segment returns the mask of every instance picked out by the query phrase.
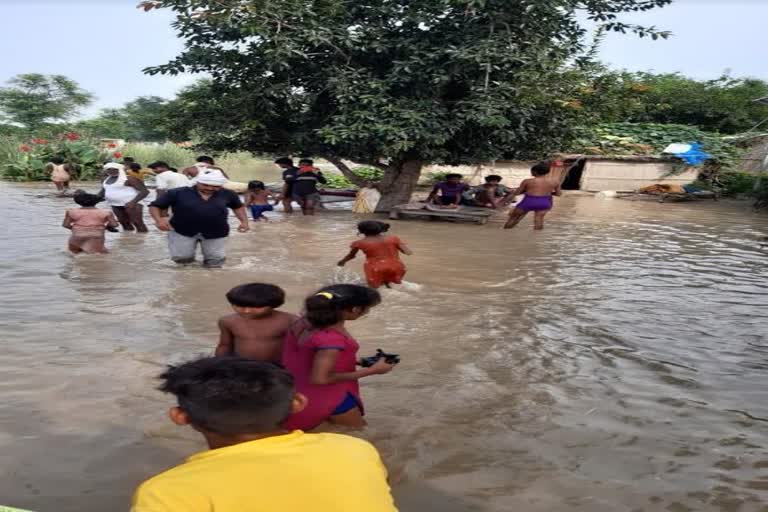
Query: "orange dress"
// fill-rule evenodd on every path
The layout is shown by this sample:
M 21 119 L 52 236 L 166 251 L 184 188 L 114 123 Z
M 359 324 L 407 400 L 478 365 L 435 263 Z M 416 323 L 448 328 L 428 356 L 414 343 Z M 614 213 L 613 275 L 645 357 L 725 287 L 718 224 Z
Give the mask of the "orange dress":
M 351 244 L 351 248 L 361 250 L 367 257 L 364 269 L 368 285 L 373 288 L 378 288 L 386 283 L 400 284 L 406 272 L 405 267 L 399 257 L 399 247 L 402 242 L 397 236 L 387 236 L 385 237 L 371 237 L 362 239 Z

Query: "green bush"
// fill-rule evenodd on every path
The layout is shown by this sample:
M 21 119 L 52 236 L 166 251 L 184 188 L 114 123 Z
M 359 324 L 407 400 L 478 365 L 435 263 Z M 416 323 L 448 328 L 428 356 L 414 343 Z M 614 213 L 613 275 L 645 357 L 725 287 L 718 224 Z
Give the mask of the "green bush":
M 325 177 L 328 182 L 327 188 L 336 189 L 340 189 L 357 188 L 347 178 L 342 175 L 336 174 L 324 174 Z M 363 179 L 374 182 L 381 180 L 384 173 L 379 169 L 368 167 L 361 167 L 353 169 L 353 173 Z
M 757 175 L 741 172 L 721 172 L 718 177 L 723 186 L 723 195 L 731 196 L 748 195 L 752 195 L 755 191 L 755 187 Z
M 586 128 L 581 136 L 570 150 L 587 154 L 606 155 L 659 155 L 669 144 L 697 142 L 701 144 L 703 150 L 711 155 L 713 160 L 726 170 L 737 168 L 743 150 L 725 140 L 720 134 L 704 131 L 692 126 L 672 124 L 642 123 L 609 123 L 599 125 L 593 128 Z
M 85 180 L 95 179 L 99 174 L 101 166 L 111 157 L 108 149 L 99 147 L 98 142 L 75 133 L 68 132 L 51 139 L 35 138 L 30 139 L 13 136 L 0 137 L 0 177 L 12 181 L 44 181 L 50 178 L 44 166 L 54 157 L 60 157 L 70 166 L 74 179 Z

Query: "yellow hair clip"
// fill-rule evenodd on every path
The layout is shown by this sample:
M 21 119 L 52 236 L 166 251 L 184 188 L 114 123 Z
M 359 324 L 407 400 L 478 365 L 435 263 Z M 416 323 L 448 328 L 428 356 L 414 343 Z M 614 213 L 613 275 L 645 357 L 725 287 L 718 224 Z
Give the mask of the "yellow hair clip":
M 327 298 L 328 300 L 332 300 L 334 297 L 334 295 L 332 293 L 328 292 L 320 292 L 315 295 L 317 296 L 321 296 Z

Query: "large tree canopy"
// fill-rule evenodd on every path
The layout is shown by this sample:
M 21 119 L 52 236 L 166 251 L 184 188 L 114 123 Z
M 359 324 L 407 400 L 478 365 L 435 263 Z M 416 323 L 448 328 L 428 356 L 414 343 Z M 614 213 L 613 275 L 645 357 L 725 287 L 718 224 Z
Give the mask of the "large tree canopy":
M 179 95 L 179 124 L 193 131 L 211 149 L 246 149 L 258 152 L 306 153 L 326 157 L 354 180 L 341 158 L 387 169 L 380 185 L 384 193 L 381 209 L 409 198 L 423 163 L 474 163 L 502 157 L 537 157 L 559 148 L 585 113 L 575 96 L 585 84 L 573 65 L 584 54 L 588 33 L 580 23 L 582 13 L 607 29 L 659 37 L 667 34 L 619 22 L 617 16 L 626 12 L 643 11 L 667 4 L 672 0 L 247 0 L 157 0 L 142 3 L 144 9 L 169 8 L 178 14 L 175 25 L 187 48 L 173 62 L 146 70 L 150 73 L 208 73 L 212 79 Z
M 22 125 L 29 129 L 36 129 L 47 123 L 64 120 L 73 116 L 82 108 L 90 104 L 93 100 L 93 96 L 79 87 L 76 82 L 61 75 L 45 75 L 33 73 L 19 75 L 8 81 L 8 86 L 0 89 L 0 110 L 9 121 Z

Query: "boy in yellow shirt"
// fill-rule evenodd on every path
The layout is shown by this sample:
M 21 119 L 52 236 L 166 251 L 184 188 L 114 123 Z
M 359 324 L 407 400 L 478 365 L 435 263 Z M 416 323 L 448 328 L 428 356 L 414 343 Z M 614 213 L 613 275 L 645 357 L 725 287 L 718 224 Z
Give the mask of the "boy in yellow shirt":
M 386 471 L 375 448 L 364 440 L 337 434 L 306 434 L 301 431 L 288 432 L 280 426 L 290 414 L 300 411 L 306 404 L 306 397 L 294 392 L 293 377 L 273 364 L 236 357 L 208 357 L 171 367 L 159 377 L 163 380 L 160 390 L 177 396 L 178 405 L 169 411 L 170 419 L 178 425 L 190 425 L 205 437 L 211 450 L 190 456 L 185 462 L 146 481 L 137 488 L 131 507 L 132 512 L 396 512 L 386 479 Z

